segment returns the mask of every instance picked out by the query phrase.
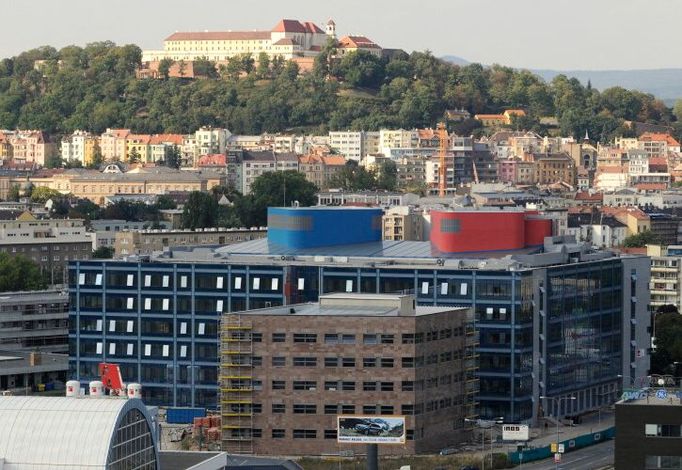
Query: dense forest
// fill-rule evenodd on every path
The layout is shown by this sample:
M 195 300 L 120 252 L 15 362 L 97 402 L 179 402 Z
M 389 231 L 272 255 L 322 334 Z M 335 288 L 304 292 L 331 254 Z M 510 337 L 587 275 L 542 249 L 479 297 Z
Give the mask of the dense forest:
M 296 63 L 262 57 L 236 57 L 217 69 L 207 60 L 194 63 L 194 72 L 205 75 L 204 79 L 174 78 L 136 79 L 135 72 L 140 65 L 141 51 L 136 45 L 117 46 L 110 42 L 97 42 L 83 47 L 69 46 L 59 50 L 45 46 L 0 61 L 0 129 L 26 128 L 41 129 L 57 135 L 80 129 L 100 133 L 109 127 L 127 127 L 138 133 L 189 133 L 204 125 L 227 127 L 234 133 L 255 134 L 266 132 L 323 132 L 340 129 L 375 130 L 382 127 L 403 128 L 434 126 L 447 109 L 466 109 L 472 113 L 495 113 L 511 107 L 525 109 L 528 115 L 513 123 L 513 127 L 543 131 L 539 117 L 556 116 L 563 135 L 582 136 L 587 130 L 592 138 L 604 141 L 616 135 L 628 135 L 623 120 L 668 124 L 682 132 L 675 112 L 651 95 L 616 87 L 601 91 L 560 75 L 548 83 L 532 73 L 497 65 L 487 68 L 477 64 L 459 66 L 447 63 L 426 52 L 400 53 L 387 60 L 364 53 L 351 53 L 336 61 L 333 45 L 329 44 L 317 59 L 312 72 L 300 74 Z M 459 123 L 453 130 L 461 134 L 481 131 L 476 121 Z

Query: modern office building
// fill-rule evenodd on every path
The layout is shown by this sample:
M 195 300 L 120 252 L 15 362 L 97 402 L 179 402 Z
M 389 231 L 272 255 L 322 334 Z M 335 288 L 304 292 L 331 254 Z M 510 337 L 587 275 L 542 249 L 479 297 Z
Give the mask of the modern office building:
M 69 298 L 67 293 L 59 290 L 46 290 L 27 292 L 5 292 L 0 297 L 0 350 L 16 350 L 49 352 L 66 354 L 68 350 L 68 332 Z
M 414 293 L 418 305 L 471 307 L 474 311 L 479 338 L 480 415 L 487 417 L 503 416 L 506 421 L 533 421 L 544 414 L 575 415 L 614 401 L 623 376 L 646 376 L 649 366 L 649 259 L 644 256 L 621 256 L 577 243 L 570 237 L 547 237 L 545 221 L 533 214 L 520 211 L 432 211 L 431 242 L 381 241 L 381 213 L 375 209 L 319 208 L 271 209 L 268 238 L 217 248 L 173 248 L 148 260 L 75 262 L 70 264 L 70 349 L 72 376 L 84 382 L 95 376 L 97 363 L 107 359 L 122 365 L 124 380 L 142 382 L 146 403 L 218 407 L 218 323 L 222 313 L 318 301 L 320 295 L 332 293 Z M 562 397 L 575 396 L 577 400 L 541 400 L 539 396 Z M 500 227 L 491 241 L 491 226 Z
M 122 231 L 133 231 L 146 230 L 156 223 L 149 221 L 129 221 L 118 219 L 99 219 L 90 221 L 90 229 L 92 240 L 92 250 L 102 247 L 109 247 L 113 248 L 115 244 L 116 234 Z M 164 229 L 168 229 L 172 227 L 172 223 L 165 221 L 161 221 L 157 223 Z
M 619 470 L 637 470 L 678 469 L 682 468 L 682 396 L 679 391 L 653 385 L 653 388 L 629 393 L 630 397 L 616 404 L 615 422 L 617 435 L 615 442 L 615 467 Z
M 337 443 L 337 415 L 405 416 L 406 441 L 404 445 L 383 447 L 383 453 L 409 454 L 434 452 L 466 440 L 465 419 L 475 417 L 475 394 L 477 390 L 474 349 L 477 341 L 472 310 L 466 308 L 417 306 L 414 295 L 366 294 L 343 294 L 321 295 L 318 302 L 224 314 L 221 327 L 221 404 L 223 435 L 223 450 L 229 453 L 246 453 L 284 455 L 319 455 L 336 453 L 342 448 L 352 449 L 353 445 Z

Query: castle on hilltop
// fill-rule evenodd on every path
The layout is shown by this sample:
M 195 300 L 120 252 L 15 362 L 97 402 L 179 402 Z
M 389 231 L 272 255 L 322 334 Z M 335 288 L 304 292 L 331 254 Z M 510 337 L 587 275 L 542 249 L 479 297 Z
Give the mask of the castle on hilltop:
M 176 32 L 165 39 L 163 50 L 149 50 L 143 51 L 142 59 L 143 63 L 153 63 L 168 58 L 177 61 L 191 62 L 200 58 L 206 58 L 219 64 L 224 63 L 231 57 L 242 54 L 251 54 L 256 60 L 263 51 L 271 58 L 280 56 L 286 60 L 313 58 L 317 56 L 330 38 L 336 39 L 336 24 L 330 19 L 323 30 L 314 23 L 288 19 L 282 19 L 269 31 Z M 378 56 L 382 55 L 382 48 L 364 36 L 345 36 L 336 42 L 340 55 L 353 51 L 364 50 Z

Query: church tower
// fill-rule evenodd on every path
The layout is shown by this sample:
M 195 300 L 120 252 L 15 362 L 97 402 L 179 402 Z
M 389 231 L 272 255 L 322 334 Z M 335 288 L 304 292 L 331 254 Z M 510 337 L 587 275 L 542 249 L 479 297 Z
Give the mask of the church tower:
M 336 26 L 335 22 L 331 19 L 330 18 L 326 24 L 326 33 L 329 37 L 336 38 Z

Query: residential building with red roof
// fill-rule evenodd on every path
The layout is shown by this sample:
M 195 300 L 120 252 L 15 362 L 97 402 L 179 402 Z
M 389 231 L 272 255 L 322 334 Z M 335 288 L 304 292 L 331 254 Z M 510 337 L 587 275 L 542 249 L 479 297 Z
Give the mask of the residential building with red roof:
M 370 39 L 365 36 L 344 36 L 338 41 L 337 48 L 338 54 L 341 56 L 345 55 L 351 52 L 363 51 L 374 55 L 381 58 L 382 52 L 382 48 Z
M 680 151 L 680 143 L 670 135 L 663 133 L 646 132 L 638 138 L 638 145 L 639 149 L 644 150 L 649 155 L 653 157 L 663 157 L 667 156 L 668 152 L 679 153 Z

